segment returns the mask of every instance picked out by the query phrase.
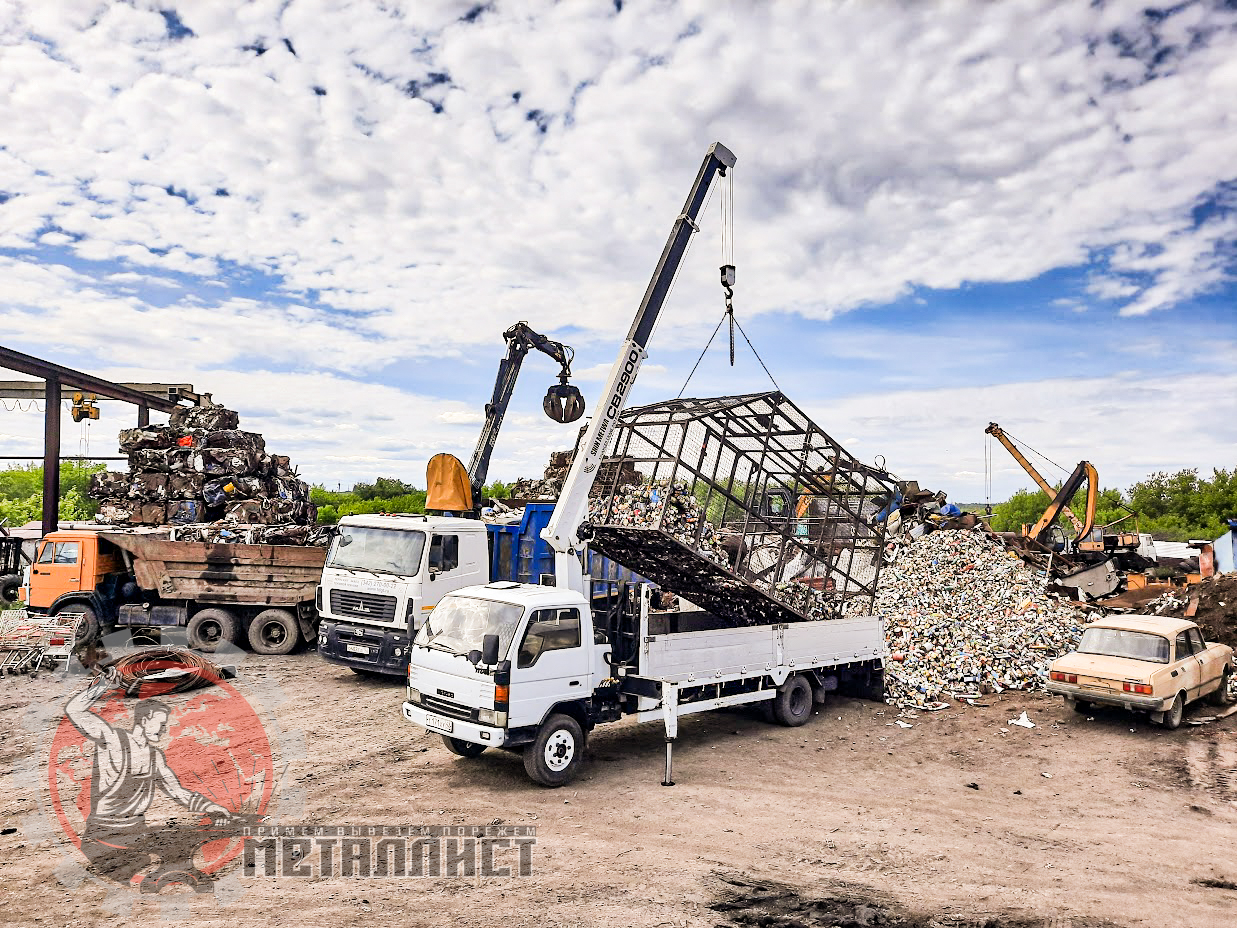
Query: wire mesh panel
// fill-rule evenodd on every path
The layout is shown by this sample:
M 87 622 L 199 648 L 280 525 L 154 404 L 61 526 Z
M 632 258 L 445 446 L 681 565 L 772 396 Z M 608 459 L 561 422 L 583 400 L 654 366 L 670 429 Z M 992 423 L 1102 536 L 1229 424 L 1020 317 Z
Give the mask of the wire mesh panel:
M 895 494 L 894 480 L 887 472 L 858 462 L 780 392 L 707 399 L 679 399 L 631 409 L 621 416 L 609 458 L 599 474 L 586 527 L 593 548 L 736 626 L 825 619 L 871 612 L 880 567 L 884 526 L 875 516 Z

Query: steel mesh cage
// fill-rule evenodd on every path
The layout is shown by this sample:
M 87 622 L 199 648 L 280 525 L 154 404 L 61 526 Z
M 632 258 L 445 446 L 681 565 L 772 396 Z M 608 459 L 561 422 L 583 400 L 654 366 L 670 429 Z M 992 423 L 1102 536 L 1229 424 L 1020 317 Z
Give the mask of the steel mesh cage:
M 857 461 L 780 392 L 706 399 L 678 399 L 630 409 L 621 416 L 610 455 L 600 471 L 590 506 L 588 532 L 592 547 L 734 625 L 827 619 L 871 612 L 884 543 L 883 526 L 875 517 L 896 492 L 890 474 Z

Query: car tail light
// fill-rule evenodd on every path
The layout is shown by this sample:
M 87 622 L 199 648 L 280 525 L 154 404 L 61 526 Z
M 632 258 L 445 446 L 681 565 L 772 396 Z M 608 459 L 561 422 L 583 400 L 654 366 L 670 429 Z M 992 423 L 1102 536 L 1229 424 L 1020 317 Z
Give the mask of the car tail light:
M 1152 689 L 1151 685 L 1126 682 L 1123 685 L 1123 691 L 1137 694 L 1152 695 Z
M 1050 679 L 1054 681 L 1076 684 L 1078 680 L 1077 674 L 1067 674 L 1062 672 L 1052 671 L 1050 674 Z

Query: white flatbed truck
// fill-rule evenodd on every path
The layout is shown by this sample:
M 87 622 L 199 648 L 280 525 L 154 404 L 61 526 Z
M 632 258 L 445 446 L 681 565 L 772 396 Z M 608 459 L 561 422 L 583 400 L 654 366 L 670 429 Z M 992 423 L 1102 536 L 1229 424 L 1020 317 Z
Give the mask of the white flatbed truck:
M 661 720 L 666 729 L 665 785 L 672 785 L 673 747 L 681 715 L 760 701 L 771 704 L 773 718 L 789 727 L 804 724 L 827 693 L 848 683 L 873 695 L 882 690 L 884 636 L 880 618 L 869 616 L 737 627 L 706 612 L 650 613 L 647 587 L 606 613 L 602 620 L 591 610 L 581 566 L 581 524 L 587 512 L 589 492 L 645 355 L 645 348 L 714 178 L 735 165 L 736 157 L 719 143 L 709 148 L 685 205 L 676 220 L 632 326 L 611 369 L 602 399 L 586 430 L 543 537 L 555 548 L 555 587 L 501 581 L 456 590 L 443 596 L 413 640 L 409 660 L 408 698 L 401 709 L 405 719 L 440 734 L 449 750 L 463 757 L 478 757 L 489 747 L 522 751 L 527 772 L 536 782 L 553 787 L 568 783 L 578 772 L 589 730 L 630 715 L 642 722 Z M 733 284 L 733 267 L 722 267 L 722 280 Z

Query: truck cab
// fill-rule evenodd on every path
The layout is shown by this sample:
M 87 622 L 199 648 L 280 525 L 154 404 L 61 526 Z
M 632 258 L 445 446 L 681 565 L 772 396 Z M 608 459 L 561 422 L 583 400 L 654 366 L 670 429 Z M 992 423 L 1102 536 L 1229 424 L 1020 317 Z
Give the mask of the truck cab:
M 558 743 L 534 754 L 548 764 L 541 780 L 549 785 L 583 749 L 583 734 L 600 720 L 594 693 L 610 675 L 610 647 L 603 634 L 595 634 L 591 609 L 582 594 L 562 588 L 499 581 L 456 591 L 441 600 L 415 638 L 409 669 L 409 697 L 402 710 L 406 719 L 444 736 L 449 750 L 471 757 L 490 746 L 517 749 L 533 743 L 552 716 L 566 716 L 577 728 L 558 729 Z M 556 770 L 556 756 L 563 764 Z
M 328 552 L 315 604 L 322 618 L 318 641 L 319 653 L 325 660 L 363 672 L 403 674 L 411 641 L 441 597 L 450 591 L 489 580 L 487 533 L 484 523 L 468 519 L 414 515 L 365 515 L 344 517 Z
M 103 589 L 125 575 L 125 566 L 119 549 L 92 530 L 62 530 L 49 533 L 41 541 L 34 560 L 28 568 L 24 586 L 19 593 L 31 613 L 54 614 L 65 611 L 82 612 L 87 615 L 83 635 L 97 633 L 100 621 L 107 622 L 112 618 L 107 612 L 106 603 L 113 598 L 111 592 Z M 106 595 L 97 595 L 102 589 Z

